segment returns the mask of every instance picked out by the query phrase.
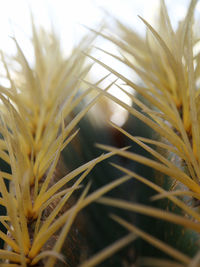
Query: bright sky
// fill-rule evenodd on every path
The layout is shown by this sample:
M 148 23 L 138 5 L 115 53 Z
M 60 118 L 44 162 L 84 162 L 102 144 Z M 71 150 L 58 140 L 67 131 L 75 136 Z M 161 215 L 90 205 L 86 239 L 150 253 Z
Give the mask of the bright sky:
M 50 24 L 50 17 L 60 33 L 63 42 L 69 46 L 78 41 L 81 35 L 85 34 L 85 30 L 80 24 L 86 25 L 90 27 L 94 27 L 99 24 L 104 17 L 104 13 L 100 8 L 107 10 L 110 13 L 114 15 L 124 22 L 132 26 L 142 33 L 144 26 L 137 16 L 140 15 L 151 22 L 158 4 L 159 0 L 70 0 L 16 0 L 0 0 L 0 28 L 1 38 L 0 47 L 8 50 L 12 48 L 8 36 L 12 34 L 12 30 L 21 37 L 31 34 L 30 33 L 29 6 L 34 14 L 38 23 L 48 28 Z M 185 13 L 189 0 L 166 0 L 166 4 L 168 7 L 169 11 L 174 23 L 182 17 Z
M 95 29 L 103 19 L 112 23 L 110 17 L 103 12 L 103 9 L 115 16 L 123 22 L 140 32 L 145 33 L 145 27 L 137 15 L 144 17 L 148 21 L 152 23 L 160 0 L 70 0 L 0 0 L 0 49 L 2 49 L 8 53 L 13 53 L 14 49 L 14 44 L 10 37 L 14 32 L 17 39 L 26 55 L 30 54 L 28 37 L 30 36 L 30 14 L 29 10 L 31 9 L 33 13 L 37 23 L 48 29 L 52 21 L 61 38 L 62 45 L 66 53 L 72 48 L 74 43 L 77 43 L 84 34 L 87 34 L 87 31 L 81 24 L 88 26 Z M 178 20 L 182 18 L 186 11 L 190 0 L 166 0 L 166 2 L 173 25 L 176 26 Z M 119 110 L 113 107 L 113 119 L 115 122 L 120 118 Z M 109 43 L 107 45 L 107 51 L 111 48 Z M 130 100 L 126 98 L 123 99 L 130 104 Z M 119 93 L 115 87 L 115 95 Z M 200 11 L 200 2 L 197 9 Z M 122 120 L 119 124 L 123 124 Z M 109 63 L 112 63 L 109 58 Z

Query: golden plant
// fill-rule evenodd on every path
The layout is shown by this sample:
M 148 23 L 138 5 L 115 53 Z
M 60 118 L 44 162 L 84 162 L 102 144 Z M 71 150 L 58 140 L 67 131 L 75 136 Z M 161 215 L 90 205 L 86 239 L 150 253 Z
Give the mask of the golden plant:
M 94 201 L 107 205 L 153 217 L 182 227 L 182 241 L 186 238 L 186 233 L 189 229 L 199 241 L 200 223 L 199 205 L 200 197 L 200 124 L 199 95 L 200 61 L 199 36 L 195 26 L 194 12 L 197 0 L 192 0 L 185 17 L 174 31 L 170 21 L 164 0 L 161 0 L 160 16 L 156 30 L 145 19 L 141 19 L 148 29 L 144 39 L 131 29 L 116 20 L 117 28 L 120 36 L 91 30 L 95 33 L 114 43 L 119 48 L 120 56 L 99 48 L 103 52 L 118 60 L 139 76 L 143 84 L 138 85 L 121 73 L 92 56 L 86 51 L 88 57 L 105 68 L 123 82 L 123 85 L 116 84 L 133 102 L 134 106 L 130 107 L 122 101 L 108 92 L 111 84 L 104 90 L 98 86 L 106 77 L 94 84 L 84 81 L 87 86 L 84 90 L 79 90 L 84 78 L 90 70 L 91 65 L 85 65 L 85 57 L 80 50 L 86 50 L 91 43 L 86 37 L 72 52 L 69 58 L 64 59 L 55 31 L 49 34 L 36 28 L 32 18 L 32 40 L 34 52 L 34 64 L 29 63 L 15 38 L 13 38 L 17 48 L 17 56 L 8 65 L 6 56 L 2 53 L 2 61 L 10 87 L 0 87 L 1 111 L 0 130 L 2 137 L 0 141 L 0 157 L 11 166 L 11 173 L 0 171 L 0 204 L 6 208 L 6 215 L 1 215 L 0 220 L 7 232 L 0 231 L 0 237 L 5 243 L 4 249 L 0 250 L 0 266 L 5 267 L 54 266 L 57 259 L 64 261 L 64 266 L 70 266 L 66 255 L 62 256 L 61 249 L 66 240 L 72 226 L 79 211 Z M 143 148 L 151 157 L 139 155 L 130 151 L 100 144 L 98 147 L 109 152 L 94 159 L 61 177 L 58 171 L 62 151 L 78 133 L 77 125 L 90 108 L 94 106 L 102 96 L 114 101 L 150 127 L 154 133 L 153 138 L 134 136 L 115 124 L 111 123 L 113 127 Z M 173 245 L 146 232 L 123 218 L 113 214 L 110 217 L 127 229 L 129 233 L 88 260 L 81 262 L 81 267 L 95 266 L 129 243 L 140 237 L 167 254 L 169 258 L 141 258 L 138 266 L 149 266 L 198 267 L 200 256 L 199 245 L 194 243 L 186 249 L 186 254 L 177 247 L 175 241 Z M 156 177 L 153 181 L 118 164 L 111 164 L 126 175 L 88 195 L 90 185 L 84 186 L 82 182 L 97 163 L 115 154 L 122 156 L 132 161 L 147 165 L 156 171 Z M 126 201 L 119 198 L 103 197 L 101 196 L 132 177 L 156 191 L 156 195 L 151 197 L 151 201 L 166 199 L 177 209 L 171 209 L 167 206 L 160 208 Z M 80 188 L 85 187 L 78 199 L 71 199 Z M 129 88 L 135 89 L 136 94 L 130 93 Z M 9 187 L 5 184 L 9 180 Z M 85 103 L 80 107 L 86 98 Z
M 102 93 L 96 95 L 79 108 L 80 104 L 90 95 L 93 90 L 90 86 L 84 90 L 80 90 L 80 80 L 90 71 L 91 65 L 85 65 L 85 57 L 80 51 L 86 49 L 91 41 L 91 39 L 86 38 L 81 41 L 79 46 L 74 49 L 68 58 L 63 57 L 59 41 L 54 31 L 47 33 L 42 28 L 38 30 L 32 18 L 32 41 L 34 53 L 34 62 L 30 63 L 26 58 L 16 39 L 12 38 L 17 47 L 17 55 L 8 62 L 7 56 L 2 52 L 1 57 L 5 70 L 6 78 L 9 83 L 8 87 L 0 86 L 1 111 L 0 130 L 2 137 L 0 141 L 0 156 L 11 168 L 11 173 L 0 171 L 0 203 L 6 210 L 6 215 L 0 215 L 0 221 L 6 229 L 7 234 L 0 230 L 0 237 L 5 243 L 4 248 L 0 250 L 0 266 L 3 267 L 54 266 L 57 259 L 64 261 L 64 266 L 70 266 L 66 255 L 62 256 L 60 252 L 76 216 L 80 210 L 113 188 L 128 180 L 130 176 L 125 176 L 104 186 L 96 191 L 88 195 L 90 184 L 86 186 L 78 199 L 71 200 L 75 192 L 83 187 L 82 182 L 95 166 L 99 162 L 116 153 L 103 154 L 87 163 L 70 172 L 68 170 L 62 178 L 62 170 L 60 171 L 61 152 L 71 141 L 77 135 L 78 131 L 76 127 L 78 123 L 92 106 L 98 101 Z
M 157 179 L 153 181 L 119 165 L 113 164 L 116 168 L 147 185 L 157 192 L 157 195 L 153 196 L 151 200 L 158 200 L 166 198 L 178 209 L 170 210 L 157 208 L 113 198 L 102 197 L 98 202 L 157 218 L 183 227 L 182 235 L 185 239 L 185 233 L 189 228 L 199 241 L 200 223 L 199 205 L 200 195 L 200 146 L 199 79 L 200 54 L 199 49 L 199 36 L 196 28 L 194 15 L 196 0 L 191 1 L 185 18 L 179 24 L 175 31 L 171 24 L 164 1 L 160 0 L 161 6 L 158 26 L 156 31 L 145 19 L 140 18 L 147 28 L 147 33 L 144 39 L 131 29 L 116 20 L 117 29 L 121 37 L 108 33 L 92 31 L 115 44 L 120 52 L 119 56 L 99 48 L 103 52 L 120 61 L 139 76 L 143 84 L 138 85 L 125 75 L 92 56 L 87 55 L 93 60 L 105 68 L 121 80 L 123 84 L 118 86 L 135 103 L 132 108 L 116 97 L 94 85 L 93 88 L 118 104 L 149 126 L 154 132 L 154 138 L 137 137 L 130 134 L 120 127 L 112 123 L 110 124 L 131 140 L 141 146 L 152 158 L 127 151 L 122 151 L 117 148 L 105 145 L 97 145 L 101 149 L 115 153 L 128 159 L 148 166 L 155 170 Z M 130 232 L 136 234 L 161 250 L 175 260 L 152 258 L 142 259 L 139 266 L 200 266 L 200 254 L 199 245 L 194 243 L 186 249 L 187 255 L 176 248 L 176 239 L 173 243 L 174 247 L 140 229 L 131 223 L 115 215 L 111 215 L 112 219 L 118 222 Z M 133 88 L 136 94 L 131 94 L 127 88 Z M 140 94 L 145 101 L 140 100 L 136 95 Z M 195 253 L 191 252 L 194 247 Z

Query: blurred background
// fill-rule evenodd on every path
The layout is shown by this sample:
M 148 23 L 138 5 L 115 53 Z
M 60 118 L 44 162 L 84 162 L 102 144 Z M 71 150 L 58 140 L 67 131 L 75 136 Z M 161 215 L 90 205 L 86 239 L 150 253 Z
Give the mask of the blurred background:
M 142 34 L 144 34 L 144 24 L 138 19 L 137 14 L 143 17 L 148 21 L 153 22 L 155 18 L 157 9 L 159 5 L 159 0 L 76 0 L 71 1 L 67 0 L 17 0 L 19 1 L 11 0 L 5 1 L 1 0 L 0 19 L 0 26 L 1 38 L 0 47 L 10 52 L 11 52 L 13 48 L 12 44 L 9 40 L 8 36 L 13 35 L 13 30 L 19 38 L 23 36 L 30 36 L 30 21 L 29 10 L 31 9 L 37 21 L 37 23 L 48 29 L 53 22 L 61 37 L 63 45 L 67 51 L 73 46 L 73 44 L 79 41 L 81 37 L 86 31 L 80 24 L 93 28 L 97 27 L 104 20 L 109 21 L 109 16 L 104 13 L 105 11 L 121 20 L 124 23 L 132 27 Z M 173 24 L 175 27 L 177 23 L 185 14 L 190 0 L 179 0 L 175 1 L 171 0 L 165 0 Z M 200 2 L 197 6 L 197 11 L 200 11 Z

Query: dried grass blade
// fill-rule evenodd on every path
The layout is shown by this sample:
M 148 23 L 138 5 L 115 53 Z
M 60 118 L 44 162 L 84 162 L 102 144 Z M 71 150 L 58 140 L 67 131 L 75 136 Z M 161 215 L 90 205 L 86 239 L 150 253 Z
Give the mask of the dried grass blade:
M 126 151 L 117 151 L 119 150 L 115 148 L 110 146 L 102 145 L 98 144 L 97 146 L 102 149 L 108 151 L 112 151 L 117 153 L 118 154 L 127 158 L 143 164 L 153 168 L 173 178 L 174 178 L 184 184 L 190 189 L 194 192 L 199 193 L 200 193 L 200 186 L 190 178 L 187 174 L 180 170 L 178 170 L 175 168 L 169 168 L 162 164 L 155 161 L 139 155 L 137 154 Z
M 97 265 L 98 264 L 99 264 L 111 256 L 122 248 L 129 244 L 137 239 L 137 236 L 134 234 L 129 234 L 115 242 L 111 245 L 107 247 L 104 248 L 104 249 L 93 256 L 88 260 L 79 265 L 79 267 L 92 267 Z
M 135 226 L 127 222 L 121 218 L 115 215 L 111 215 L 111 218 L 116 221 L 130 231 L 135 233 L 151 244 L 158 248 L 177 260 L 178 260 L 184 263 L 184 264 L 188 264 L 190 262 L 190 258 L 177 250 L 173 248 L 165 243 L 154 237 L 146 233 Z
M 133 204 L 129 202 L 118 199 L 114 199 L 106 197 L 102 197 L 102 198 L 98 200 L 98 203 L 101 203 L 105 205 L 108 205 L 123 209 L 129 210 L 135 212 L 153 217 L 171 222 L 175 224 L 181 225 L 187 228 L 192 229 L 195 231 L 200 232 L 200 224 L 184 217 L 179 215 L 173 214 L 175 213 L 165 211 L 160 209 L 154 208 L 140 204 Z

